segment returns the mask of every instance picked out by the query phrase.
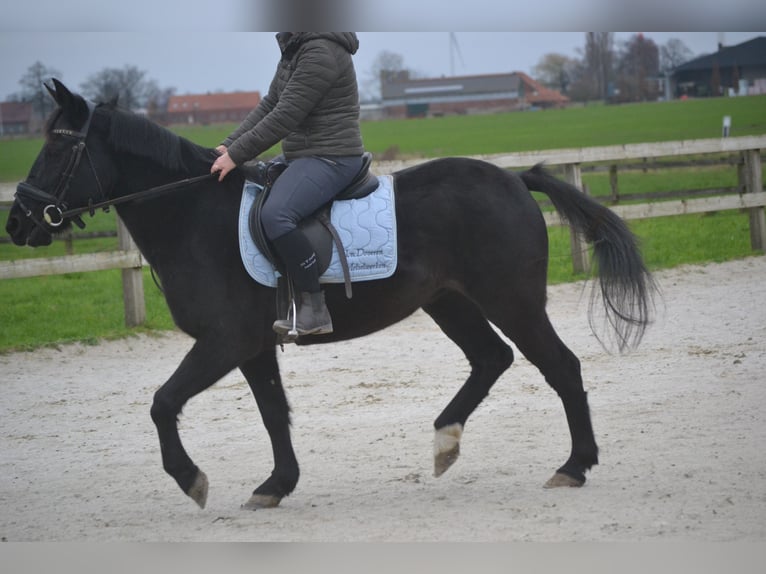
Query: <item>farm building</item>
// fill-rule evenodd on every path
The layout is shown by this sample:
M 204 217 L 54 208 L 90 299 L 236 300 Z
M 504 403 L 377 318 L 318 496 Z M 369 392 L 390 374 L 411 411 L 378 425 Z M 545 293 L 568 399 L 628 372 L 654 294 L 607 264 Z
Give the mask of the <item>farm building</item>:
M 676 97 L 687 96 L 697 97 L 731 95 L 753 95 L 766 93 L 766 37 L 761 36 L 731 47 L 720 46 L 717 52 L 696 58 L 679 66 L 673 70 L 671 81 Z
M 27 102 L 0 102 L 0 135 L 5 135 L 28 134 L 32 129 L 32 104 Z
M 200 124 L 204 125 L 218 123 L 241 122 L 251 110 L 255 108 L 260 101 L 260 92 L 238 92 L 175 96 L 169 97 L 166 120 L 170 124 Z
M 386 117 L 418 117 L 463 114 L 488 113 L 522 109 L 560 107 L 569 102 L 568 98 L 556 91 L 545 87 L 524 73 L 518 72 L 502 74 L 432 78 L 411 78 L 408 71 L 382 71 L 381 76 L 381 89 L 382 105 Z

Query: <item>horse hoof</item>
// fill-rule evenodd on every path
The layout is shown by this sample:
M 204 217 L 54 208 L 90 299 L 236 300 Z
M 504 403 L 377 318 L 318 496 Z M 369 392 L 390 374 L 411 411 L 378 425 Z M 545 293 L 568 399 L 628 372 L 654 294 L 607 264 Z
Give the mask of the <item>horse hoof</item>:
M 196 502 L 202 510 L 206 504 L 209 484 L 205 473 L 198 469 L 197 475 L 194 482 L 187 492 L 186 494 Z
M 241 506 L 242 509 L 249 510 L 254 510 L 270 508 L 275 508 L 281 503 L 281 497 L 271 495 L 253 494 L 248 501 Z
M 457 445 L 449 451 L 438 454 L 434 460 L 434 476 L 439 477 L 452 466 L 459 456 L 459 445 Z
M 460 423 L 455 423 L 437 430 L 434 443 L 434 476 L 439 477 L 450 468 L 458 458 L 460 453 L 460 440 L 463 428 Z
M 560 473 L 556 473 L 545 483 L 544 488 L 548 489 L 562 487 L 581 487 L 585 481 L 576 479 L 566 474 Z

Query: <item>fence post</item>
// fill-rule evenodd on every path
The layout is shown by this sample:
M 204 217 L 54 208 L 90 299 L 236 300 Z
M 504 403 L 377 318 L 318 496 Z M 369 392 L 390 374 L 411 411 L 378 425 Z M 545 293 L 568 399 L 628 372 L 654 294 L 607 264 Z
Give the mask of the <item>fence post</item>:
M 619 203 L 618 173 L 618 169 L 616 164 L 609 165 L 609 177 L 611 193 L 611 198 L 613 203 Z
M 127 327 L 133 327 L 144 323 L 146 316 L 143 282 L 143 278 L 142 267 L 122 269 L 123 292 L 125 312 L 125 322 Z M 117 232 L 119 243 L 119 248 L 124 251 L 137 250 L 137 247 L 121 219 L 117 215 Z
M 755 193 L 763 191 L 762 166 L 759 148 L 753 150 L 746 150 L 744 153 L 744 169 L 745 193 Z M 766 251 L 766 215 L 765 208 L 762 206 L 749 209 L 751 245 L 752 249 Z
M 738 180 L 737 193 L 741 195 L 747 192 L 747 185 L 745 171 L 745 156 L 744 152 L 740 152 L 736 166 L 737 168 L 737 174 Z
M 574 273 L 586 273 L 590 268 L 590 258 L 588 248 L 586 243 L 580 235 L 570 226 L 570 239 L 573 268 Z M 564 164 L 565 180 L 580 190 L 583 190 L 580 164 L 577 163 L 573 164 Z

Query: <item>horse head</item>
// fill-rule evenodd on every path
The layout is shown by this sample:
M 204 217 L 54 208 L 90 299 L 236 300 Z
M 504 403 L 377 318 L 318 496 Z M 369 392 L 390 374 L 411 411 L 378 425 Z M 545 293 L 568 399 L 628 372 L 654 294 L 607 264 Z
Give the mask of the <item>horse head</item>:
M 96 105 L 71 92 L 59 80 L 53 79 L 53 86 L 45 85 L 58 106 L 46 122 L 44 144 L 32 166 L 26 179 L 18 185 L 14 203 L 9 214 L 6 230 L 16 245 L 42 246 L 50 244 L 53 235 L 69 228 L 72 221 L 83 227 L 80 217 L 66 217 L 67 209 L 85 206 L 104 198 L 110 193 L 116 167 L 104 143 L 104 136 L 95 125 Z

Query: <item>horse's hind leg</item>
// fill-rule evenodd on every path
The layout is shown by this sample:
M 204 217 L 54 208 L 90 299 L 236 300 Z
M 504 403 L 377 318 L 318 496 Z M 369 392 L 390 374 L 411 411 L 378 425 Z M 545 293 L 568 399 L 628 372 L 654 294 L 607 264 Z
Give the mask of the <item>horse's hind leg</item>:
M 557 393 L 562 400 L 570 432 L 572 445 L 569 459 L 559 468 L 554 476 L 546 483 L 545 487 L 570 486 L 581 486 L 586 481 L 585 472 L 598 462 L 598 450 L 593 433 L 586 393 L 583 388 L 579 360 L 558 337 L 544 309 L 535 312 L 532 305 L 521 311 L 511 320 L 492 321 L 516 344 L 519 351 L 540 370 L 548 383 Z
M 276 507 L 282 499 L 293 491 L 298 481 L 299 471 L 290 436 L 290 408 L 281 381 L 275 348 L 271 347 L 265 350 L 257 357 L 241 365 L 240 369 L 246 378 L 256 401 L 272 444 L 274 468 L 269 478 L 256 488 L 251 497 L 242 508 L 254 510 L 260 508 Z
M 451 339 L 462 349 L 471 366 L 470 376 L 452 400 L 434 422 L 436 432 L 434 450 L 434 473 L 437 477 L 444 473 L 457 459 L 462 432 L 468 418 L 489 392 L 490 388 L 504 371 L 512 364 L 514 358 L 512 350 L 495 332 L 474 303 L 459 293 L 446 291 L 439 299 L 423 308 L 435 321 L 447 336 Z

